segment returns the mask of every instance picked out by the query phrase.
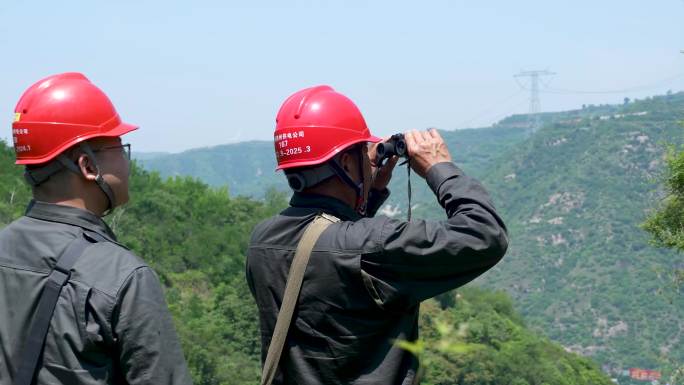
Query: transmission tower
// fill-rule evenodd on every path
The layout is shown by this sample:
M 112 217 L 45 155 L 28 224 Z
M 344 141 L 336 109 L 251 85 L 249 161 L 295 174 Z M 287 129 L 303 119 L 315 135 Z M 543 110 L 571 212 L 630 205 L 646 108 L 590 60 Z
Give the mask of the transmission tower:
M 516 78 L 526 77 L 530 79 L 530 102 L 528 120 L 532 128 L 536 130 L 539 126 L 539 113 L 541 109 L 541 106 L 539 94 L 539 88 L 540 76 L 548 76 L 555 75 L 555 73 L 545 70 L 533 70 L 531 71 L 523 71 L 513 76 Z

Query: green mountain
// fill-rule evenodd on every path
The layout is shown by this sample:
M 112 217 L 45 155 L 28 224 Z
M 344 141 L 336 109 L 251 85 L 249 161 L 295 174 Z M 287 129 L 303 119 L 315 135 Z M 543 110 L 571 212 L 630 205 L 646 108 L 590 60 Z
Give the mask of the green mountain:
M 136 166 L 131 173 L 131 203 L 115 211 L 107 220 L 121 242 L 129 246 L 155 269 L 164 285 L 167 299 L 195 384 L 202 385 L 227 384 L 257 384 L 260 373 L 260 341 L 257 311 L 244 277 L 245 252 L 252 227 L 261 220 L 281 210 L 286 204 L 285 196 L 272 190 L 261 200 L 230 196 L 225 188 L 212 188 L 193 178 L 162 179 L 156 172 L 146 171 Z M 510 297 L 502 292 L 468 288 L 425 302 L 421 312 L 422 360 L 426 367 L 423 385 L 509 385 L 534 385 L 549 384 L 572 385 L 610 385 L 610 381 L 592 361 L 569 352 L 528 328 L 514 309 Z M 13 151 L 0 141 L 0 228 L 22 214 L 30 196 L 29 188 L 22 182 L 21 169 L 13 165 Z
M 248 142 L 195 149 L 176 154 L 166 154 L 155 156 L 149 153 L 133 154 L 136 161 L 146 169 L 158 171 L 162 177 L 187 176 L 193 176 L 214 187 L 229 186 L 231 195 L 242 195 L 258 197 L 262 198 L 270 186 L 280 186 L 279 190 L 286 191 L 287 185 L 280 185 L 280 176 L 275 173 L 276 166 L 272 143 L 261 141 Z M 232 171 L 226 173 L 227 168 Z
M 231 195 L 244 195 L 262 198 L 265 192 L 272 188 L 285 192 L 289 190 L 282 174 L 275 172 L 276 165 L 272 141 L 251 141 L 189 150 L 181 153 L 156 155 L 152 153 L 133 154 L 140 165 L 146 169 L 158 171 L 162 177 L 193 176 L 214 187 L 228 186 Z M 512 117 L 510 124 L 504 120 L 495 128 L 473 129 L 443 132 L 446 140 L 454 146 L 454 155 L 457 163 L 469 169 L 483 171 L 496 159 L 506 146 L 519 142 L 528 136 L 529 129 Z
M 639 228 L 649 210 L 662 196 L 659 186 L 665 143 L 681 144 L 684 138 L 678 121 L 684 120 L 684 93 L 675 93 L 619 105 L 586 106 L 580 110 L 540 114 L 541 128 L 534 132 L 528 129 L 528 115 L 515 115 L 487 128 L 450 131 L 442 131 L 458 165 L 468 173 L 482 180 L 492 193 L 508 224 L 512 240 L 508 255 L 501 264 L 480 281 L 486 286 L 507 291 L 514 299 L 514 303 L 530 326 L 562 344 L 568 349 L 596 359 L 610 372 L 617 374 L 630 367 L 668 370 L 671 362 L 684 362 L 684 302 L 679 293 L 663 294 L 661 273 L 684 265 L 681 254 L 649 246 L 647 234 Z M 244 146 L 239 144 L 202 149 L 145 161 L 143 165 L 167 175 L 194 175 L 214 185 L 227 185 L 231 192 L 259 197 L 269 188 L 287 192 L 283 176 L 271 173 L 275 165 L 270 142 L 252 142 Z M 413 216 L 439 219 L 444 215 L 435 204 L 433 196 L 417 177 L 413 176 Z M 406 168 L 397 168 L 390 187 L 393 193 L 383 210 L 387 215 L 404 216 L 407 210 Z M 200 164 L 202 172 L 183 172 Z M 210 172 L 213 178 L 203 177 Z
M 684 265 L 681 254 L 649 247 L 647 234 L 638 227 L 644 220 L 648 211 L 660 198 L 658 179 L 663 168 L 664 143 L 681 143 L 684 138 L 678 122 L 684 118 L 684 93 L 654 98 L 620 107 L 610 114 L 592 114 L 550 124 L 520 145 L 506 152 L 500 162 L 483 176 L 510 224 L 512 243 L 510 254 L 487 278 L 487 285 L 508 291 L 529 323 L 572 350 L 593 357 L 613 369 L 632 367 L 659 368 L 666 362 L 665 357 L 674 362 L 684 362 L 684 344 L 681 339 L 684 328 L 684 302 L 681 296 L 657 295 L 665 281 L 658 278 L 662 272 Z

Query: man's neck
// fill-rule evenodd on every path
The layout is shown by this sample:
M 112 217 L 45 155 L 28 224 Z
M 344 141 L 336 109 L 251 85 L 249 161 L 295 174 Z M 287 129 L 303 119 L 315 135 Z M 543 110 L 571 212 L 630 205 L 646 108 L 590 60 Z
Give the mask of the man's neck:
M 41 196 L 41 194 L 34 194 L 34 199 L 44 202 L 49 203 L 66 206 L 73 207 L 89 211 L 98 216 L 101 217 L 106 209 L 102 205 L 97 202 L 80 197 L 66 198 L 58 198 Z
M 324 184 L 315 186 L 311 188 L 304 190 L 303 193 L 314 194 L 332 197 L 348 205 L 352 210 L 356 210 L 356 198 L 354 193 L 347 185 L 340 183 L 324 183 Z

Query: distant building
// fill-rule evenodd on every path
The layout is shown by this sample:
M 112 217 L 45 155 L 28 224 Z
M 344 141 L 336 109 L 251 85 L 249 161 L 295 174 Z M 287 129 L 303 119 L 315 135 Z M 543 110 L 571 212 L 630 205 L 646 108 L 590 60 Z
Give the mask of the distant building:
M 660 371 L 644 369 L 636 368 L 629 368 L 629 376 L 633 379 L 644 381 L 656 381 L 661 379 L 661 373 Z

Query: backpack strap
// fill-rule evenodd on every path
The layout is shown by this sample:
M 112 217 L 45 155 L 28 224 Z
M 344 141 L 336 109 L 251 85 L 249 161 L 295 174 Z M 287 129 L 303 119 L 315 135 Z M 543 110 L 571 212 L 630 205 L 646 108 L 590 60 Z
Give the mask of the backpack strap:
M 314 246 L 322 233 L 331 224 L 340 221 L 335 217 L 324 213 L 316 216 L 312 223 L 308 226 L 297 246 L 295 254 L 290 268 L 281 306 L 278 315 L 276 323 L 264 364 L 262 374 L 261 385 L 270 385 L 275 377 L 281 355 L 292 319 L 293 314 L 298 298 L 302 284 L 306 268 Z
M 107 240 L 103 237 L 93 232 L 84 233 L 82 232 L 72 241 L 68 244 L 65 250 L 59 257 L 55 266 L 49 275 L 41 294 L 36 312 L 30 326 L 28 337 L 17 360 L 19 367 L 13 385 L 30 385 L 35 375 L 38 364 L 41 358 L 46 337 L 57 301 L 62 289 L 71 276 L 71 270 L 75 263 L 89 245 Z

